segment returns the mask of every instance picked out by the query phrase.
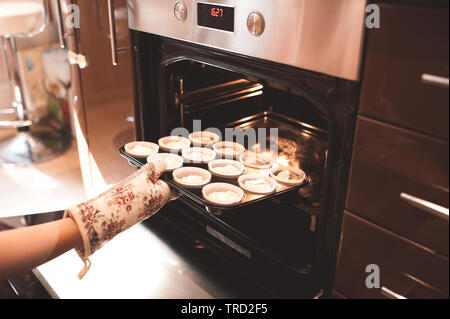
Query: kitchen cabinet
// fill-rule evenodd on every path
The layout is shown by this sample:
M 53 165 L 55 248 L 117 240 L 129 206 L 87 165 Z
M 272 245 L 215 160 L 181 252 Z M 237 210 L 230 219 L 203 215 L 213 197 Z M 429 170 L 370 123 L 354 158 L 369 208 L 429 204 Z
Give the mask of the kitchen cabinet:
M 108 185 L 116 182 L 125 177 L 134 171 L 132 167 L 124 164 L 123 160 L 118 154 L 118 150 L 122 145 L 135 139 L 133 119 L 132 61 L 129 43 L 129 35 L 127 17 L 127 0 L 114 0 L 114 18 L 117 46 L 120 50 L 117 65 L 113 65 L 111 49 L 111 31 L 110 27 L 108 1 L 98 0 L 79 0 L 71 1 L 61 0 L 62 13 L 66 4 L 74 4 L 78 6 L 80 15 L 79 28 L 64 28 L 69 57 L 72 56 L 71 67 L 73 80 L 71 102 L 74 115 L 75 127 L 81 162 L 85 183 L 89 183 L 94 194 Z M 65 20 L 71 12 L 66 10 L 64 17 Z
M 447 208 L 449 204 L 448 190 L 449 158 L 449 150 L 447 142 L 370 119 L 358 117 L 353 156 L 353 160 L 347 197 L 347 208 L 352 212 L 401 235 L 424 245 L 448 257 L 448 246 L 449 230 L 448 223 L 440 217 L 413 205 L 409 199 L 412 197 Z
M 361 97 L 360 113 L 365 116 L 448 140 L 449 124 L 449 92 L 448 88 L 449 66 L 449 15 L 447 2 L 447 9 L 434 6 L 397 4 L 393 3 L 380 3 L 381 29 L 371 29 L 368 33 L 367 52 L 365 60 L 362 92 Z M 447 88 L 441 84 L 447 78 Z
M 343 224 L 343 237 L 341 243 L 341 253 L 339 257 L 336 273 L 335 289 L 349 298 L 367 298 L 380 299 L 388 297 L 385 292 L 392 292 L 406 298 L 448 298 L 449 281 L 448 274 L 448 259 L 425 248 L 401 237 L 349 212 L 345 212 Z M 365 271 L 367 266 L 374 264 L 379 268 L 379 288 L 371 288 L 366 286 L 366 280 L 370 273 Z
M 352 298 L 448 298 L 448 251 L 449 235 L 448 212 L 449 203 L 448 86 L 449 67 L 448 36 L 448 2 L 406 1 L 377 1 L 380 8 L 381 28 L 368 30 L 359 109 L 357 120 L 346 202 L 334 282 L 334 294 Z M 379 269 L 380 286 L 373 288 L 365 286 L 367 265 L 376 265 Z

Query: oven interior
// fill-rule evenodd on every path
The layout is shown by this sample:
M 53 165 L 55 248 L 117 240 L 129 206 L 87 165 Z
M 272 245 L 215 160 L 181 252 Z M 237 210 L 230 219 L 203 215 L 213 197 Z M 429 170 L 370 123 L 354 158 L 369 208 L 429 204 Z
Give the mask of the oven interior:
M 257 143 L 246 139 L 244 145 L 248 150 L 260 150 L 262 141 L 266 143 L 262 149 L 270 149 L 269 144 L 274 142 L 269 129 L 278 128 L 278 154 L 276 160 L 278 164 L 300 168 L 310 177 L 310 184 L 306 187 L 275 196 L 261 202 L 236 209 L 230 209 L 219 211 L 204 211 L 224 225 L 238 234 L 254 247 L 259 247 L 276 260 L 299 272 L 306 273 L 312 270 L 315 258 L 317 241 L 317 219 L 321 208 L 323 183 L 327 158 L 329 124 L 326 115 L 320 112 L 318 107 L 311 102 L 299 91 L 276 82 L 269 81 L 192 60 L 182 59 L 165 65 L 162 79 L 165 89 L 161 98 L 160 121 L 160 136 L 169 135 L 174 128 L 183 127 L 192 133 L 194 120 L 201 120 L 201 129 L 213 127 L 222 130 L 226 128 L 256 129 L 257 135 L 263 128 L 266 135 L 265 139 L 257 138 Z

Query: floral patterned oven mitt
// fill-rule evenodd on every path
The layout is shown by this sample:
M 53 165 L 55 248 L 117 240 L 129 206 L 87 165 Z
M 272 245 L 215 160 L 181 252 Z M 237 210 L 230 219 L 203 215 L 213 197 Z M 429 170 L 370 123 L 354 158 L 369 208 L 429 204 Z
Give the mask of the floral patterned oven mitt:
M 91 265 L 88 257 L 121 232 L 149 217 L 154 214 L 169 201 L 175 199 L 177 195 L 174 193 L 164 181 L 159 180 L 160 175 L 163 173 L 166 167 L 166 163 L 161 160 L 156 160 L 145 165 L 135 173 L 105 192 L 95 198 L 82 203 L 70 208 L 65 211 L 64 217 L 71 217 L 75 222 L 81 235 L 83 243 L 83 247 L 77 250 L 85 265 L 78 276 L 81 280 L 89 269 Z

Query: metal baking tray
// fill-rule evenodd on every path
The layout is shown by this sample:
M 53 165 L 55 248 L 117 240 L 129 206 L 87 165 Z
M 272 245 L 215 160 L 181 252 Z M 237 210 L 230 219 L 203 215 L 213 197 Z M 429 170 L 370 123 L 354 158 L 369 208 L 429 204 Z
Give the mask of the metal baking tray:
M 233 206 L 221 206 L 212 204 L 206 201 L 203 197 L 201 189 L 192 189 L 184 187 L 174 182 L 172 172 L 166 172 L 160 178 L 179 192 L 181 196 L 187 197 L 203 207 L 208 211 L 211 212 L 219 210 L 227 210 L 239 208 L 251 204 L 276 196 L 292 191 L 296 191 L 301 188 L 308 186 L 311 180 L 307 174 L 304 183 L 298 185 L 292 186 L 285 185 L 278 183 L 276 191 L 270 194 L 261 195 L 248 192 L 244 190 L 244 197 L 241 203 Z M 121 156 L 128 160 L 130 164 L 140 167 L 146 164 L 146 159 L 137 158 L 126 153 L 124 147 L 119 148 Z M 237 180 L 238 179 L 225 179 L 217 177 L 213 175 L 210 183 L 223 182 L 239 186 Z M 252 174 L 261 173 L 263 170 L 246 167 L 246 170 L 244 174 Z M 182 167 L 190 167 L 190 166 L 203 168 L 208 170 L 207 164 L 198 164 L 194 165 L 185 163 Z

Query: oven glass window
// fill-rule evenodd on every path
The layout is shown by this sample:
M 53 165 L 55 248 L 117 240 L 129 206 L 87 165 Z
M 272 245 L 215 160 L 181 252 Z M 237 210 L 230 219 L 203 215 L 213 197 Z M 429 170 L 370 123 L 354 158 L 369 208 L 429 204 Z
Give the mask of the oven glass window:
M 328 137 L 328 119 L 319 110 L 300 93 L 278 83 L 272 83 L 249 76 L 188 60 L 183 60 L 168 65 L 165 71 L 166 102 L 161 123 L 161 136 L 168 135 L 174 128 L 183 127 L 192 132 L 196 120 L 201 122 L 201 129 L 218 128 L 223 132 L 228 128 L 247 130 L 254 129 L 257 135 L 256 141 L 248 139 L 244 143 L 247 150 L 270 152 L 274 140 L 270 133 L 273 128 L 277 130 L 277 150 L 275 160 L 277 164 L 303 169 L 311 179 L 309 186 L 277 196 L 263 202 L 234 210 L 218 213 L 215 217 L 260 245 L 266 247 L 282 260 L 301 269 L 311 264 L 316 246 L 315 238 L 316 218 L 321 206 L 323 181 L 327 157 Z

